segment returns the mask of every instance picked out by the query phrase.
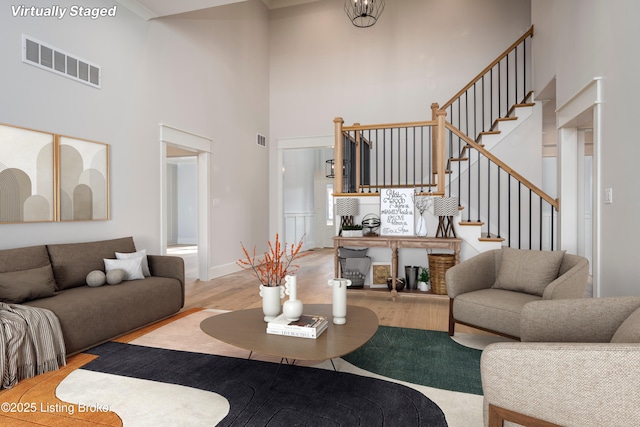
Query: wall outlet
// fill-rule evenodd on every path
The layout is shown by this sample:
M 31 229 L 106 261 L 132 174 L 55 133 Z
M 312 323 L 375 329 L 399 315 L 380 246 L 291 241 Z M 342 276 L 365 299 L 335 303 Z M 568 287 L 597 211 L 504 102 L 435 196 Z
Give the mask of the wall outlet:
M 604 191 L 604 203 L 607 204 L 611 204 L 613 203 L 612 196 L 612 188 L 605 188 Z

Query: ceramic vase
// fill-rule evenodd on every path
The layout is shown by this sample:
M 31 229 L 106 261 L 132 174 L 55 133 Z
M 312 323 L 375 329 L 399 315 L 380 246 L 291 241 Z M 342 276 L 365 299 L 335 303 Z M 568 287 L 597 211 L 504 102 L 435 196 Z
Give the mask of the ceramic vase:
M 328 281 L 329 286 L 332 286 L 332 299 L 333 305 L 332 304 L 333 324 L 341 325 L 346 323 L 347 305 L 346 301 L 347 297 L 346 293 L 347 287 L 351 285 L 351 280 L 336 278 Z
M 428 232 L 425 218 L 424 218 L 421 213 L 417 218 L 417 222 L 415 232 L 417 237 L 418 236 L 423 236 L 421 237 L 427 236 L 427 232 Z
M 281 300 L 284 296 L 284 288 L 280 286 L 271 287 L 260 285 L 260 295 L 262 298 L 262 304 L 264 317 L 264 321 L 268 322 L 275 319 L 281 312 Z
M 301 301 L 297 299 L 297 277 L 288 275 L 285 278 L 285 293 L 289 295 L 289 299 L 283 304 L 283 313 L 286 319 L 291 321 L 295 321 L 299 320 L 303 312 L 303 305 Z

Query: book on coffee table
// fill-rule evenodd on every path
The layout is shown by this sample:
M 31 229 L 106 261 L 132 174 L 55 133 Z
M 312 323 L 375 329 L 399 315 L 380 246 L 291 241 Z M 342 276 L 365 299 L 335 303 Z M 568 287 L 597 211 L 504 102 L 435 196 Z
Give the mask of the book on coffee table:
M 275 319 L 267 323 L 267 333 L 273 334 L 309 338 L 313 338 L 314 339 L 321 335 L 328 327 L 328 321 L 325 316 L 309 315 L 302 315 L 300 319 L 296 321 L 291 321 L 285 318 L 284 314 L 281 314 Z

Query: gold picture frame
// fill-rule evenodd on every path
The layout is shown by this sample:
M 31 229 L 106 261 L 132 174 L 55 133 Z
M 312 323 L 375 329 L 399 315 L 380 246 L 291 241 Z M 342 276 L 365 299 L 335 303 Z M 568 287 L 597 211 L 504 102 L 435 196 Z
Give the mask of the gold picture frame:
M 17 223 L 50 222 L 57 220 L 57 195 L 55 183 L 55 173 L 56 141 L 54 134 L 0 123 L 0 223 Z
M 104 220 L 110 219 L 109 180 L 109 148 L 108 144 L 0 123 L 0 224 L 17 223 Z
M 109 148 L 108 144 L 77 138 L 65 136 L 58 136 L 59 158 L 59 209 L 60 221 L 109 220 Z
M 391 275 L 391 264 L 388 262 L 372 262 L 371 267 L 371 274 L 370 272 L 371 281 L 370 288 L 387 288 L 387 280 Z

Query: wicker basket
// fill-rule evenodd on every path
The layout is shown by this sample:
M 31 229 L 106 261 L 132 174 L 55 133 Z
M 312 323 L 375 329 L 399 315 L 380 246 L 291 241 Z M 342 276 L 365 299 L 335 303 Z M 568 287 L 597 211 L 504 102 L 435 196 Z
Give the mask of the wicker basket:
M 451 267 L 455 265 L 455 255 L 451 254 L 428 254 L 429 271 L 432 291 L 435 294 L 442 295 L 446 295 L 447 293 L 445 282 L 445 272 Z

